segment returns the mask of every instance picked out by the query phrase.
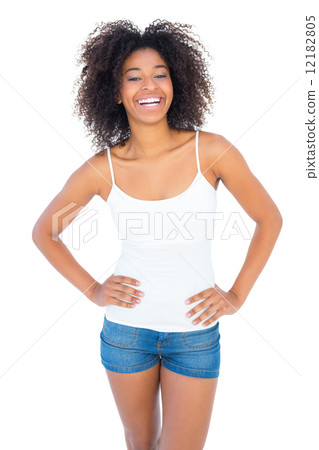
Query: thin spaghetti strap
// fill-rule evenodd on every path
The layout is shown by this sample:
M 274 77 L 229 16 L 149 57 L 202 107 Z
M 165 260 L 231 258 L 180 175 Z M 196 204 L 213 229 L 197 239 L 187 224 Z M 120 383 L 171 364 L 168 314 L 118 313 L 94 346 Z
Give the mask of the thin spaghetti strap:
M 199 156 L 198 147 L 198 140 L 199 130 L 197 130 L 196 133 L 196 137 L 195 139 L 196 143 L 195 147 L 196 153 L 196 157 L 198 173 L 202 172 L 200 170 Z
M 112 180 L 113 185 L 115 185 L 115 183 L 113 169 L 111 158 L 110 149 L 111 148 L 107 147 L 107 153 L 109 165 L 111 174 Z

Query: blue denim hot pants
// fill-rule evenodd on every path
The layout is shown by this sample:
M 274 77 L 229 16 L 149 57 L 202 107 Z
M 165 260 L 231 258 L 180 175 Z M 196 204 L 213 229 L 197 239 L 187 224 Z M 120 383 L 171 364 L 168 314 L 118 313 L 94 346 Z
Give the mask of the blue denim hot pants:
M 100 333 L 100 346 L 101 362 L 106 369 L 119 373 L 134 373 L 146 370 L 154 366 L 160 361 L 164 367 L 174 372 L 191 377 L 208 378 L 215 378 L 219 377 L 220 361 L 220 344 L 219 321 L 212 328 L 183 332 L 161 332 L 145 328 L 129 326 L 110 321 L 104 316 L 103 328 Z

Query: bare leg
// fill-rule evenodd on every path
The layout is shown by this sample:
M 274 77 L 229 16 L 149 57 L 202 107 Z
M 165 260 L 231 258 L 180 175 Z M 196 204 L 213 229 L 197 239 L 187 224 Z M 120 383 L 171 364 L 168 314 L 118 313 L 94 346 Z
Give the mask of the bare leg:
M 125 437 L 128 450 L 133 450 L 137 449 L 142 450 L 157 450 L 161 430 L 159 374 L 160 363 L 149 369 L 138 373 L 122 374 L 106 370 L 116 405 L 124 427 Z
M 160 376 L 163 407 L 163 422 L 159 450 L 174 450 L 178 449 L 189 450 L 203 450 L 209 429 L 218 378 L 206 379 L 187 376 L 175 373 L 161 366 L 160 372 Z

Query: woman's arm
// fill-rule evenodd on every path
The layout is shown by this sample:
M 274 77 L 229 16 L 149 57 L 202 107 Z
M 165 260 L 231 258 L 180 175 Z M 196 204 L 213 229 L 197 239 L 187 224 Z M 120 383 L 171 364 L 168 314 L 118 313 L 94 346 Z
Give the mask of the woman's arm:
M 33 241 L 37 247 L 55 268 L 60 273 L 92 301 L 94 289 L 98 283 L 75 259 L 71 253 L 59 237 L 65 228 L 71 224 L 84 207 L 95 195 L 99 194 L 99 181 L 102 177 L 98 169 L 102 158 L 95 155 L 88 160 L 71 175 L 62 189 L 46 208 L 36 222 L 32 231 L 32 237 Z M 56 224 L 53 222 L 53 214 L 55 218 Z
M 213 170 L 217 178 L 220 178 L 225 186 L 234 196 L 249 216 L 256 222 L 256 226 L 254 234 L 249 246 L 245 261 L 237 277 L 230 290 L 238 297 L 241 303 L 245 301 L 248 295 L 270 256 L 281 229 L 283 221 L 282 217 L 277 207 L 274 202 L 258 180 L 250 170 L 244 158 L 236 147 L 221 135 L 215 135 L 215 148 L 214 155 L 210 156 L 211 160 L 210 164 L 213 164 L 209 170 Z M 216 155 L 216 147 L 218 150 L 218 155 Z

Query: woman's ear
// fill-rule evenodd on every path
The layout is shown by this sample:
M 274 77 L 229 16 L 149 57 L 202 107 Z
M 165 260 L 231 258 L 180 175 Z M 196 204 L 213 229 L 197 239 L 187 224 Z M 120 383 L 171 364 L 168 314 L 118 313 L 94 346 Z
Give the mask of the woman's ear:
M 118 97 L 117 103 L 120 104 L 122 103 L 122 101 L 120 97 Z

